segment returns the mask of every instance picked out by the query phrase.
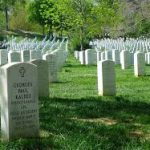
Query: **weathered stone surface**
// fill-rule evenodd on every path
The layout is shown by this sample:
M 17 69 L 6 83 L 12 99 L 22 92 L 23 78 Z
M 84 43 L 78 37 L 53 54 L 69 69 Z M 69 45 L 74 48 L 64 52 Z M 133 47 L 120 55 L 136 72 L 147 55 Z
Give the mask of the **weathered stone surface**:
M 38 95 L 37 74 L 37 68 L 35 65 L 27 63 L 13 63 L 3 66 L 0 70 L 0 88 L 1 116 L 1 128 L 2 136 L 4 140 L 8 140 L 20 138 L 36 137 L 39 136 L 39 116 L 38 99 Z

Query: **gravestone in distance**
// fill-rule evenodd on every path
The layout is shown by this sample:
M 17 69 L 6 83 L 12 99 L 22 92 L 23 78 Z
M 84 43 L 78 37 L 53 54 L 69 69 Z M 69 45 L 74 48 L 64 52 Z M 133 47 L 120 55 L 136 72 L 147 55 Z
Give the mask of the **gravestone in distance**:
M 7 51 L 4 49 L 0 49 L 0 66 L 7 64 L 8 60 L 7 59 Z
M 48 65 L 47 61 L 39 59 L 35 59 L 37 60 L 32 60 L 31 63 L 35 64 L 37 66 L 38 78 L 38 93 L 39 97 L 48 97 L 49 95 L 49 87 L 48 72 Z
M 79 51 L 79 60 L 82 66 L 83 65 L 85 64 L 85 51 Z
M 61 71 L 63 66 L 64 66 L 66 59 L 65 61 L 66 58 L 65 53 L 67 52 L 62 49 L 60 49 L 59 52 L 59 63 L 60 69 L 57 71 Z
M 150 64 L 150 52 L 149 52 L 147 53 L 146 54 L 146 64 Z
M 30 61 L 30 51 L 28 50 L 25 50 L 21 51 L 21 60 L 22 62 L 26 62 Z
M 99 51 L 97 51 L 97 62 L 101 61 L 101 52 Z
M 97 63 L 97 58 L 96 51 L 93 49 L 88 49 L 86 50 L 85 51 L 85 64 L 88 65 L 96 65 Z
M 79 51 L 74 51 L 74 57 L 77 59 L 79 59 Z
M 145 63 L 148 64 L 148 60 L 147 53 L 145 53 Z
M 39 115 L 38 100 L 38 96 L 37 75 L 37 68 L 35 65 L 27 63 L 11 63 L 1 67 L 0 72 L 0 88 L 1 116 L 1 129 L 3 140 L 10 140 L 20 138 L 25 138 L 38 137 L 39 135 Z
M 120 64 L 120 54 L 119 50 L 113 49 L 112 52 L 112 59 L 115 63 L 116 64 Z
M 53 51 L 49 54 L 51 54 L 55 55 L 56 60 L 55 60 L 57 72 L 61 70 L 61 65 L 63 65 L 59 63 L 62 62 L 59 60 L 63 59 L 60 55 L 59 50 L 57 49 Z
M 105 60 L 105 52 L 101 52 L 101 59 L 102 61 Z
M 11 50 L 8 54 L 8 63 L 15 62 L 20 62 L 21 60 L 21 56 L 20 52 L 11 52 Z
M 31 61 L 35 59 L 42 59 L 42 56 L 41 51 L 37 51 L 33 50 L 31 51 L 30 52 L 30 59 Z
M 144 53 L 140 52 L 136 52 L 134 55 L 134 74 L 136 77 L 141 76 L 145 74 L 145 66 Z
M 115 75 L 115 65 L 113 61 L 109 60 L 105 60 L 103 61 L 99 61 L 98 64 L 97 68 L 98 78 L 98 94 L 102 96 L 111 96 L 116 94 L 116 90 Z
M 130 64 L 130 55 L 129 51 L 125 50 L 121 51 L 120 55 L 121 67 L 123 70 L 128 68 Z
M 130 55 L 130 64 L 133 65 L 134 65 L 134 53 L 129 53 Z
M 106 51 L 105 52 L 105 60 L 112 60 L 112 51 L 108 50 Z
M 47 61 L 48 63 L 48 70 L 49 78 L 49 82 L 57 82 L 58 81 L 57 72 L 57 61 L 56 63 L 57 59 L 55 54 L 44 54 L 43 57 L 43 59 Z

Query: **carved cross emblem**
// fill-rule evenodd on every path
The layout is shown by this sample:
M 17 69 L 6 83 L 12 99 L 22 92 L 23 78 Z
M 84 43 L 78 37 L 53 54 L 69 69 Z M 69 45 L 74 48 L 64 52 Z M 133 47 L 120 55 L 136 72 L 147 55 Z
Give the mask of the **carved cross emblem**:
M 24 75 L 26 71 L 24 67 L 20 67 L 19 72 L 22 78 L 23 76 L 24 78 Z

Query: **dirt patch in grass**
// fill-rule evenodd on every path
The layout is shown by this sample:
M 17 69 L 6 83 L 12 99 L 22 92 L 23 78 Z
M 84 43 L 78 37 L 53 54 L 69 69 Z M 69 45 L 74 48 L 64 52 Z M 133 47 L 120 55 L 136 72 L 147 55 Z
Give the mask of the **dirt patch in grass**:
M 97 123 L 101 123 L 107 125 L 113 125 L 117 124 L 117 121 L 113 119 L 109 118 L 94 118 L 90 119 L 92 118 L 88 119 L 74 118 L 70 118 L 73 120 L 85 122 Z
M 133 131 L 128 134 L 132 137 L 138 138 L 143 137 L 144 137 L 144 135 L 143 131 L 137 130 L 135 131 Z
M 146 140 L 150 141 L 150 134 L 148 133 L 144 133 L 143 131 L 139 130 L 134 130 L 136 131 L 132 131 L 128 134 L 132 137 L 139 138 L 144 138 Z

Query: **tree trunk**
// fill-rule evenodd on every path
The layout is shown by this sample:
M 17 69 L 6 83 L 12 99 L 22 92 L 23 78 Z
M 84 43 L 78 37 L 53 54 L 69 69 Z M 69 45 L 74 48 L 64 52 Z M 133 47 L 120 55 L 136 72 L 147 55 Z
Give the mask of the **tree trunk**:
M 62 39 L 63 31 L 63 18 L 61 14 L 61 18 L 60 22 L 61 20 L 60 32 L 60 36 Z
M 83 27 L 81 27 L 80 30 L 80 49 L 82 52 L 83 48 Z
M 42 28 L 43 36 L 45 35 L 45 28 L 43 24 Z
M 83 43 L 81 38 L 80 43 L 80 51 L 84 50 L 83 49 Z
M 48 35 L 51 39 L 51 36 L 53 38 L 52 25 L 49 25 Z
M 8 12 L 8 8 L 9 7 L 5 6 L 5 11 L 4 9 L 5 13 L 5 20 L 6 26 L 5 24 L 6 28 L 7 32 L 9 29 L 9 19 Z

